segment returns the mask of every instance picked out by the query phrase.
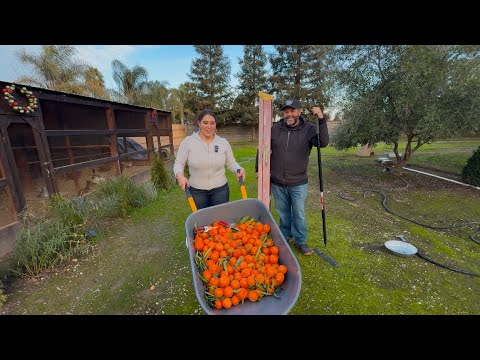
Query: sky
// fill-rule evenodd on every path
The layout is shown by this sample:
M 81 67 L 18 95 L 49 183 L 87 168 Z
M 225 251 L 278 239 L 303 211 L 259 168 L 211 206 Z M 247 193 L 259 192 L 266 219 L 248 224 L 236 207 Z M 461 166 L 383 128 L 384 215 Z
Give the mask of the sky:
M 111 63 L 115 59 L 119 60 L 129 68 L 138 65 L 146 68 L 149 80 L 167 81 L 170 87 L 178 87 L 181 83 L 189 81 L 188 75 L 193 58 L 199 57 L 192 45 L 76 45 L 77 56 L 91 66 L 96 67 L 103 74 L 106 88 L 116 88 L 115 82 L 113 81 Z M 16 54 L 22 47 L 29 53 L 41 53 L 41 45 L 0 45 L 0 80 L 7 81 L 14 81 L 23 75 L 29 75 L 30 67 L 21 63 Z M 224 45 L 224 53 L 231 60 L 231 86 L 238 86 L 238 81 L 233 75 L 239 72 L 238 58 L 243 57 L 243 45 Z M 273 52 L 273 45 L 263 47 L 266 52 Z

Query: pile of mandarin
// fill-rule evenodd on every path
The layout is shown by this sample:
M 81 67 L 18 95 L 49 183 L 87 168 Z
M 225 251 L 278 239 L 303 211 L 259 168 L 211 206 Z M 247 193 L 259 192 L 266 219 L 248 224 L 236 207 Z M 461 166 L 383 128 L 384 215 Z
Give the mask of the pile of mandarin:
M 228 224 L 220 220 L 206 227 L 200 227 L 205 230 L 197 232 L 194 238 L 195 254 L 195 261 L 199 270 L 199 274 L 205 285 L 205 294 L 207 303 L 214 309 L 230 308 L 248 301 L 259 301 L 265 296 L 277 296 L 275 291 L 284 281 L 287 267 L 279 263 L 279 249 L 274 243 L 270 235 L 270 226 L 256 221 L 252 218 L 245 217 L 234 224 Z

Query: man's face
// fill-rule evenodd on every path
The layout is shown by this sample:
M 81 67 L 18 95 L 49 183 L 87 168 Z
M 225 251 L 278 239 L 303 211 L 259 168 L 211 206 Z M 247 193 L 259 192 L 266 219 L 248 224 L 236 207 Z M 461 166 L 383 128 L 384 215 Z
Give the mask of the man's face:
M 283 117 L 287 126 L 293 126 L 297 125 L 299 121 L 299 117 L 301 113 L 301 110 L 288 107 L 283 110 Z

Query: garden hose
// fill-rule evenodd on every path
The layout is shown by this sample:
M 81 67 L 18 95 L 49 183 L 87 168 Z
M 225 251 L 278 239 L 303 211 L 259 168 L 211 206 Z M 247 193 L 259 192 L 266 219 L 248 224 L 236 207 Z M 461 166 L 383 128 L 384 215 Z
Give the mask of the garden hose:
M 468 275 L 473 276 L 480 277 L 480 274 L 474 273 L 454 268 L 438 262 L 434 260 L 427 257 L 419 252 L 418 251 L 416 255 L 417 255 L 423 259 L 431 263 L 442 267 L 453 271 Z
M 448 226 L 435 226 L 422 223 L 413 219 L 408 218 L 402 215 L 397 213 L 386 206 L 386 196 L 384 192 L 379 190 L 370 189 L 368 190 L 363 191 L 364 198 L 368 192 L 374 192 L 379 194 L 383 197 L 382 201 L 382 205 L 386 211 L 394 215 L 403 219 L 414 223 L 421 226 L 432 229 L 443 230 L 461 227 L 472 225 L 480 224 L 480 222 L 468 222 L 450 225 Z M 475 236 L 480 230 L 480 226 L 473 234 L 469 236 L 470 239 L 479 245 L 480 245 L 480 241 L 476 240 Z
M 372 189 L 369 189 L 361 191 L 364 199 L 369 192 L 380 194 L 382 197 L 382 205 L 386 211 L 398 217 L 416 224 L 427 228 L 439 230 L 443 230 L 467 226 L 474 225 L 480 225 L 480 222 L 468 222 L 450 225 L 448 226 L 435 226 L 422 223 L 413 219 L 408 218 L 394 211 L 387 207 L 386 202 L 387 196 L 383 191 L 379 190 Z M 449 265 L 442 264 L 434 260 L 427 257 L 419 252 L 416 252 L 418 256 L 431 263 L 453 271 L 472 276 L 480 277 L 480 274 L 473 273 L 448 266 Z M 480 232 L 480 226 L 478 226 L 477 230 L 472 234 L 469 237 L 472 241 L 479 245 L 480 245 L 480 241 L 475 238 L 475 235 Z M 408 187 L 408 183 L 404 180 L 394 174 L 392 170 L 388 167 L 384 169 L 385 173 L 393 175 L 402 180 L 406 185 L 404 189 Z M 343 195 L 343 193 L 339 193 L 339 197 L 345 200 L 352 201 L 357 201 L 354 198 Z

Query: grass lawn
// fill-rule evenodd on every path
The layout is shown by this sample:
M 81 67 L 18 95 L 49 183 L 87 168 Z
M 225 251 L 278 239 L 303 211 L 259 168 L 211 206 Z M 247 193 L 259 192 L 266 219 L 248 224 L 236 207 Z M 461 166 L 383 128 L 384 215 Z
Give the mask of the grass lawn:
M 441 141 L 431 144 L 425 144 L 416 151 L 409 162 L 410 165 L 415 166 L 419 166 L 460 176 L 467 161 L 472 155 L 475 150 L 480 146 L 480 140 L 472 140 L 470 141 Z M 383 152 L 390 150 L 391 152 L 392 147 L 388 147 L 382 143 L 374 148 L 376 154 L 383 156 Z M 399 143 L 399 152 L 403 152 L 406 143 Z
M 480 191 L 412 172 L 387 174 L 375 160 L 390 148 L 377 146 L 373 158 L 357 158 L 358 148 L 340 152 L 331 147 L 322 149 L 322 154 L 328 245 L 323 246 L 321 213 L 319 203 L 318 167 L 316 149 L 312 150 L 309 169 L 309 191 L 307 202 L 308 243 L 312 248 L 317 246 L 340 265 L 335 268 L 318 256 L 303 257 L 294 249 L 303 274 L 300 295 L 290 313 L 294 315 L 435 314 L 480 314 L 480 277 L 470 276 L 435 265 L 417 256 L 405 258 L 389 254 L 382 244 L 400 234 L 423 254 L 447 266 L 480 275 L 480 246 L 468 238 L 480 227 Z M 188 254 L 185 245 L 185 220 L 191 212 L 184 194 L 177 185 L 173 190 L 163 193 L 159 200 L 150 206 L 133 212 L 126 221 L 115 221 L 90 254 L 34 279 L 19 279 L 9 286 L 6 293 L 8 299 L 0 313 L 11 314 L 203 314 L 194 291 Z M 471 153 L 480 145 L 479 142 L 438 143 L 421 147 L 410 164 L 425 164 L 458 174 Z M 246 188 L 249 197 L 257 198 L 257 184 L 254 171 L 256 145 L 233 145 L 236 158 L 246 170 Z M 425 224 L 440 226 L 470 222 L 476 224 L 447 230 L 430 229 L 402 219 L 386 211 L 382 206 L 380 194 L 366 190 L 382 191 L 387 196 L 386 205 L 397 213 Z M 234 175 L 229 173 L 230 201 L 241 199 L 240 189 Z M 272 209 L 273 217 L 278 220 L 276 212 Z

